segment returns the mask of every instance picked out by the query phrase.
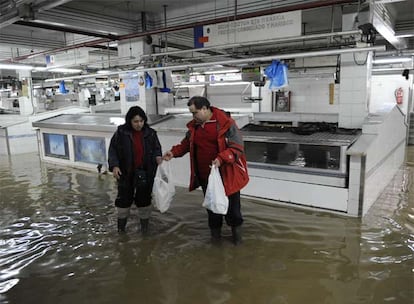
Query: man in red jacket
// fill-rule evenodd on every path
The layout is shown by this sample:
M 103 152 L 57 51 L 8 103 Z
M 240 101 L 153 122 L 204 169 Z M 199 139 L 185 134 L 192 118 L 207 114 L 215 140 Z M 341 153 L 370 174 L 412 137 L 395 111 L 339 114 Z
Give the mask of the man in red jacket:
M 207 98 L 200 96 L 194 96 L 188 101 L 187 105 L 190 111 L 193 115 L 193 119 L 187 124 L 188 131 L 180 144 L 173 146 L 171 150 L 166 152 L 163 157 L 167 161 L 175 157 L 181 157 L 190 151 L 191 173 L 189 189 L 191 191 L 201 186 L 205 195 L 211 164 L 219 167 L 226 194 L 229 200 L 229 205 L 227 213 L 225 216 L 226 223 L 231 226 L 233 241 L 237 246 L 241 241 L 241 226 L 243 222 L 240 205 L 240 190 L 247 184 L 249 179 L 244 151 L 244 146 L 241 134 L 234 120 L 226 113 L 222 110 L 211 106 Z M 208 222 L 213 240 L 217 240 L 221 238 L 221 229 L 223 222 L 223 216 L 208 210 Z

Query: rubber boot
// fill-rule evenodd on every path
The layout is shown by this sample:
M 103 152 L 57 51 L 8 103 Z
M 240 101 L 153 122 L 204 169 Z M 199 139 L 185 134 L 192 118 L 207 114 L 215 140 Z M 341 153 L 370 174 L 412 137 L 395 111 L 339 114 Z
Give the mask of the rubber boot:
M 142 234 L 146 234 L 148 233 L 149 225 L 149 220 L 148 218 L 146 219 L 140 219 L 140 223 L 141 231 Z
M 211 238 L 213 242 L 217 242 L 221 240 L 221 228 L 212 228 L 211 230 L 210 228 L 211 234 Z
M 117 224 L 118 228 L 118 232 L 126 232 L 126 230 L 127 218 L 118 218 Z
M 233 226 L 232 228 L 231 226 L 232 234 L 232 238 L 234 245 L 239 245 L 242 241 L 242 235 L 241 226 Z

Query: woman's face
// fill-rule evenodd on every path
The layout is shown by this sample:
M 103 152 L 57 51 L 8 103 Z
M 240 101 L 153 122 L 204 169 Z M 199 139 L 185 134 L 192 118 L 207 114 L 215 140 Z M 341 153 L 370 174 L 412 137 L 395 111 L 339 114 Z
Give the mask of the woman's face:
M 131 121 L 131 125 L 134 130 L 139 131 L 143 128 L 144 124 L 144 119 L 142 118 L 138 115 L 137 115 L 133 117 Z

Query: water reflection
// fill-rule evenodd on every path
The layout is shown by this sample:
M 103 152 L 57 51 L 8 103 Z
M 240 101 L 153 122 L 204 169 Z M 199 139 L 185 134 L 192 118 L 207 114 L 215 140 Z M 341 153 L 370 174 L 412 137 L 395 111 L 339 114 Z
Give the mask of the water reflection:
M 231 232 L 226 227 L 223 242 L 217 246 L 210 244 L 205 212 L 201 207 L 201 193 L 188 193 L 186 189 L 180 189 L 171 209 L 165 214 L 155 213 L 150 224 L 150 236 L 143 238 L 138 231 L 138 216 L 133 209 L 128 233 L 120 237 L 115 231 L 115 216 L 112 203 L 116 193 L 112 177 L 95 173 L 41 163 L 35 154 L 0 159 L 0 276 L 0 303 L 7 303 L 219 303 L 390 303 L 407 304 L 413 301 L 413 250 L 414 244 L 413 167 L 406 166 L 387 188 L 382 197 L 362 220 L 317 212 L 256 204 L 244 198 L 243 209 L 246 220 L 244 227 L 244 245 L 235 248 L 230 241 Z

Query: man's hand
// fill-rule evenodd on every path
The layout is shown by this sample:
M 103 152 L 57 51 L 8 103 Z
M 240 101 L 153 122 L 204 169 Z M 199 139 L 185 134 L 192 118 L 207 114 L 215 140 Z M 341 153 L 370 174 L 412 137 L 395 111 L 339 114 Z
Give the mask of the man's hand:
M 170 160 L 174 157 L 173 153 L 171 151 L 167 151 L 163 156 L 163 160 L 169 161 Z
M 221 165 L 221 162 L 219 158 L 217 158 L 212 161 L 212 165 L 216 166 L 218 169 Z
M 120 177 L 122 174 L 122 173 L 119 167 L 114 167 L 112 173 L 113 171 L 113 175 L 116 179 L 120 179 Z

